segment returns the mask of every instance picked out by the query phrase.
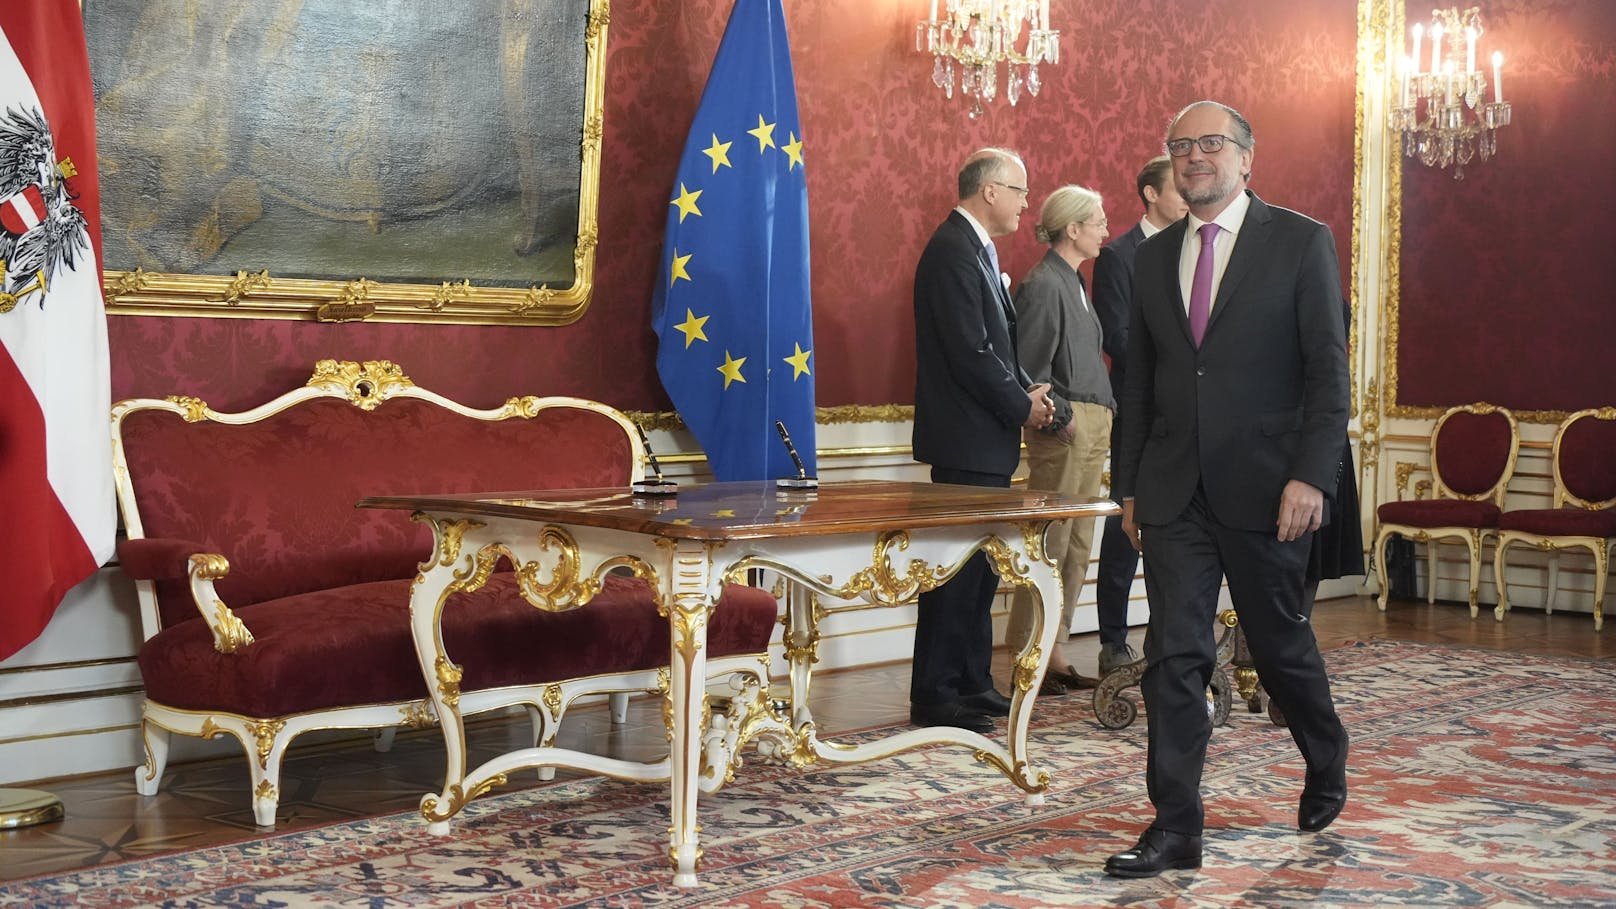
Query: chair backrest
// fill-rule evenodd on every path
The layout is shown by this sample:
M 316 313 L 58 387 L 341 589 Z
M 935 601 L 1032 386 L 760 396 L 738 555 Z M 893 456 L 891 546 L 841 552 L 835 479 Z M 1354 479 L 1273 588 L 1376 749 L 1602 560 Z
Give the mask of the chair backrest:
M 1567 416 L 1557 430 L 1553 446 L 1554 504 L 1556 508 L 1568 505 L 1589 509 L 1616 507 L 1616 406 L 1579 410 Z
M 1434 429 L 1431 450 L 1434 497 L 1473 500 L 1491 500 L 1502 508 L 1504 492 L 1516 466 L 1519 447 L 1518 425 L 1512 413 L 1505 408 L 1483 403 L 1452 407 L 1439 418 Z
M 637 431 L 622 413 L 599 403 L 568 397 L 513 397 L 496 409 L 472 409 L 416 386 L 397 366 L 385 361 L 359 363 L 324 360 L 306 385 L 248 411 L 220 414 L 197 398 L 129 399 L 113 406 L 114 467 L 120 505 L 129 537 L 189 541 L 227 558 L 231 569 L 215 586 L 229 608 L 350 584 L 410 577 L 431 551 L 431 532 L 401 511 L 356 509 L 357 500 L 369 495 L 490 492 L 554 488 L 622 487 L 643 478 L 644 449 Z M 147 638 L 162 627 L 199 616 L 185 581 L 141 582 L 138 586 Z

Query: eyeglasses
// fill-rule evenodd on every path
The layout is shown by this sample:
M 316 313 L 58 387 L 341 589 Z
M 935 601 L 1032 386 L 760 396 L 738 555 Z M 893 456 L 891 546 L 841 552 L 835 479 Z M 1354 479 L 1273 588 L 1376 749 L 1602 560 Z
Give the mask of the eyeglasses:
M 1180 138 L 1167 141 L 1165 147 L 1169 154 L 1174 157 L 1182 157 L 1188 155 L 1193 145 L 1198 145 L 1202 152 L 1209 155 L 1218 153 L 1227 141 L 1242 149 L 1247 147 L 1232 137 L 1220 134 L 1209 134 L 1194 138 Z
M 1108 220 L 1103 219 L 1096 221 L 1091 221 L 1079 222 L 1079 224 L 1097 227 L 1102 230 L 1108 230 Z
M 988 181 L 993 185 L 1001 186 L 1012 190 L 1018 193 L 1024 198 L 1028 197 L 1030 190 L 1026 187 L 1017 186 L 999 181 Z

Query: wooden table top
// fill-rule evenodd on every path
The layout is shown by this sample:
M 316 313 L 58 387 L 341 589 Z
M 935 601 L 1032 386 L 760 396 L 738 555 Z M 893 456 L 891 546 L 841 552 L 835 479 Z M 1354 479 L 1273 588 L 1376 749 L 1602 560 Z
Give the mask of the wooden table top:
M 870 480 L 829 482 L 812 491 L 780 489 L 771 481 L 735 482 L 680 486 L 675 496 L 644 496 L 619 488 L 521 491 L 458 495 L 372 496 L 357 503 L 360 507 L 490 516 L 619 530 L 676 539 L 714 542 L 805 535 L 817 535 L 1108 515 L 1120 511 L 1110 500 L 1015 488 L 1002 489 L 902 481 Z

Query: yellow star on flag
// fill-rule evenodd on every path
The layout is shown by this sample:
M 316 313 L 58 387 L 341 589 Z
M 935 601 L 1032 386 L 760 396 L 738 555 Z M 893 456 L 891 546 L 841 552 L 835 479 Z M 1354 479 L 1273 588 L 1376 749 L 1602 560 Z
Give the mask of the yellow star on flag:
M 727 154 L 733 142 L 724 142 L 720 143 L 715 134 L 712 134 L 712 145 L 702 151 L 713 161 L 713 174 L 717 171 L 720 166 L 732 167 Z
M 790 141 L 786 145 L 782 146 L 782 150 L 786 152 L 789 158 L 788 165 L 788 172 L 795 166 L 803 166 L 802 151 L 802 141 L 796 137 L 794 133 L 789 133 Z
M 673 326 L 685 335 L 685 348 L 688 349 L 694 340 L 709 341 L 703 329 L 710 316 L 695 317 L 692 310 L 687 308 L 687 317 L 685 321 Z
M 732 357 L 730 352 L 726 350 L 725 355 L 725 363 L 716 369 L 725 376 L 724 386 L 725 390 L 734 382 L 746 383 L 746 381 L 741 373 L 741 368 L 748 359 L 744 357 L 736 359 Z
M 694 522 L 692 518 L 677 518 L 671 520 L 670 523 L 676 525 L 690 525 Z
M 766 123 L 761 114 L 757 117 L 759 122 L 757 128 L 746 131 L 758 139 L 761 153 L 768 147 L 777 147 L 771 134 L 776 124 Z
M 682 278 L 688 281 L 692 279 L 685 267 L 694 254 L 680 256 L 675 248 L 673 252 L 671 267 L 670 288 L 678 280 Z
M 801 348 L 799 344 L 794 343 L 795 354 L 782 359 L 794 367 L 793 380 L 805 374 L 811 374 L 808 364 L 808 360 L 812 352 L 811 350 L 806 351 Z
M 731 509 L 720 509 L 710 514 L 710 516 L 717 518 L 731 518 L 735 517 L 735 512 Z
M 688 214 L 703 215 L 696 203 L 703 191 L 699 190 L 689 191 L 681 181 L 680 186 L 680 195 L 669 203 L 679 208 L 679 224 L 683 222 Z

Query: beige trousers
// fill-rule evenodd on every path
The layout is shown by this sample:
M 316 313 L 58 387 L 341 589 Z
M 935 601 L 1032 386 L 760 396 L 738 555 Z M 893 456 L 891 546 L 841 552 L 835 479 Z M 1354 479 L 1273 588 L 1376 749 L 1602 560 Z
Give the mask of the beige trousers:
M 1030 429 L 1023 429 L 1029 467 L 1028 489 L 1097 497 L 1101 496 L 1103 468 L 1109 450 L 1113 412 L 1100 404 L 1071 402 L 1075 435 L 1070 445 L 1061 442 L 1052 434 Z M 1063 643 L 1069 635 L 1074 611 L 1087 577 L 1095 523 L 1095 518 L 1079 518 L 1053 524 L 1046 535 L 1046 544 L 1062 576 L 1063 606 L 1055 640 Z M 1031 637 L 1036 610 L 1034 590 L 1018 586 L 1014 592 L 1005 639 L 1013 654 L 1018 653 Z

